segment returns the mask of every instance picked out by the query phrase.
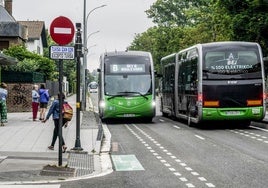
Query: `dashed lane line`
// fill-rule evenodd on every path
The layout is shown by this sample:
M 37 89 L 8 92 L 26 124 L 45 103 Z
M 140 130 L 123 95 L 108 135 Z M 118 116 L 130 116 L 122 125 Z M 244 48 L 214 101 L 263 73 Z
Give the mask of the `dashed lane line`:
M 247 137 L 257 141 L 264 142 L 262 143 L 268 144 L 268 138 L 265 136 L 263 136 L 259 134 L 251 132 L 244 130 L 239 129 L 235 129 L 233 130 L 229 130 L 229 131 L 239 135 Z
M 196 135 L 194 136 L 202 140 L 204 140 L 206 139 L 198 135 Z
M 138 127 L 134 124 L 131 125 L 135 128 L 143 135 L 148 139 L 168 157 L 169 157 L 172 159 L 192 175 L 196 177 L 200 182 L 205 183 L 206 186 L 209 187 L 216 187 L 215 185 L 209 182 L 206 181 L 208 180 L 204 177 L 200 176 L 198 172 L 196 172 L 184 162 L 179 159 L 174 155 L 170 152 L 163 146 L 157 141 L 144 131 Z M 151 147 L 149 143 L 148 143 L 131 128 L 130 125 L 125 124 L 125 127 L 150 151 L 158 160 L 172 172 L 175 176 L 179 176 L 180 181 L 185 182 L 187 182 L 184 184 L 188 187 L 195 187 L 195 185 L 189 182 L 189 181 L 187 178 L 183 177 L 183 175 L 167 162 L 164 157 L 155 152 L 155 150 Z M 204 137 L 199 138 L 200 139 Z

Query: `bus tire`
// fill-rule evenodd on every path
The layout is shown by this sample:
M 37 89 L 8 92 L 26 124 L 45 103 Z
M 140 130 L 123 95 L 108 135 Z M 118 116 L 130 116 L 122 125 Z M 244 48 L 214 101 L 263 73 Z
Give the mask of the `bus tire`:
M 241 126 L 244 128 L 248 128 L 250 126 L 251 122 L 252 121 L 240 121 L 239 124 Z
M 153 118 L 151 117 L 147 117 L 143 119 L 145 121 L 143 122 L 150 123 L 151 123 Z
M 164 117 L 168 117 L 168 113 L 162 112 L 162 116 Z

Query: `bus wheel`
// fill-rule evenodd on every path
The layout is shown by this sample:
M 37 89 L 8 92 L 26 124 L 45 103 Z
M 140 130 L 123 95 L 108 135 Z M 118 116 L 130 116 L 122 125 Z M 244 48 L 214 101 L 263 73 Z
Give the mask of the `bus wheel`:
M 162 112 L 162 116 L 164 117 L 168 117 L 168 113 Z
M 251 122 L 252 121 L 240 121 L 238 124 L 240 127 L 247 128 L 250 126 Z
M 147 117 L 143 119 L 145 121 L 143 122 L 150 123 L 152 122 L 152 117 Z

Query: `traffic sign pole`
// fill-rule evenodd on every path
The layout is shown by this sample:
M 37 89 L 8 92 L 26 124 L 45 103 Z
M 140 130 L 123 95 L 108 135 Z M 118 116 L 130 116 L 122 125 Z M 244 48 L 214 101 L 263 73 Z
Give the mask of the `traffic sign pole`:
M 62 85 L 63 79 L 63 59 L 67 59 L 74 54 L 74 52 L 74 48 L 63 47 L 63 46 L 68 44 L 73 41 L 74 33 L 74 26 L 70 19 L 66 18 L 67 17 L 60 16 L 53 20 L 50 26 L 50 34 L 52 38 L 59 46 L 57 47 L 53 46 L 50 48 L 51 58 L 54 57 L 54 59 L 59 59 L 59 113 L 59 125 L 58 130 L 59 146 L 58 165 L 62 167 L 62 150 L 63 152 L 62 143 L 63 145 L 62 138 L 62 133 L 63 117 L 62 113 L 63 97 Z M 73 51 L 71 54 L 69 51 Z M 80 79 L 80 77 L 76 79 Z
M 63 61 L 61 58 L 59 61 L 59 95 L 60 93 L 59 98 L 59 125 L 58 130 L 59 136 L 58 134 L 59 142 L 59 148 L 58 165 L 61 166 L 62 166 L 62 130 L 63 120 L 63 116 L 61 112 L 62 112 L 63 100 L 63 94 L 62 89 L 61 85 L 62 87 L 63 73 Z

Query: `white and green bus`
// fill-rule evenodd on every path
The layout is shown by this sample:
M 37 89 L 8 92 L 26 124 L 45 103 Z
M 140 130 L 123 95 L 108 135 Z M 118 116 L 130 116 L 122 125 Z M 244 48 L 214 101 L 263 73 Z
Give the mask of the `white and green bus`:
M 120 52 L 109 52 L 103 53 L 100 57 L 100 68 L 98 69 L 99 75 L 99 114 L 101 119 L 120 118 L 139 118 L 147 121 L 152 121 L 152 119 L 155 115 L 155 91 L 154 70 L 152 57 L 149 52 L 133 51 L 124 51 Z
M 257 43 L 247 42 L 213 42 L 215 43 L 198 44 L 162 58 L 161 61 L 162 74 L 161 85 L 161 110 L 164 116 L 172 116 L 187 120 L 188 124 L 195 123 L 199 123 L 203 121 L 227 120 L 242 123 L 247 126 L 254 120 L 261 120 L 264 118 L 266 109 L 265 102 L 265 90 L 264 67 L 261 47 Z

